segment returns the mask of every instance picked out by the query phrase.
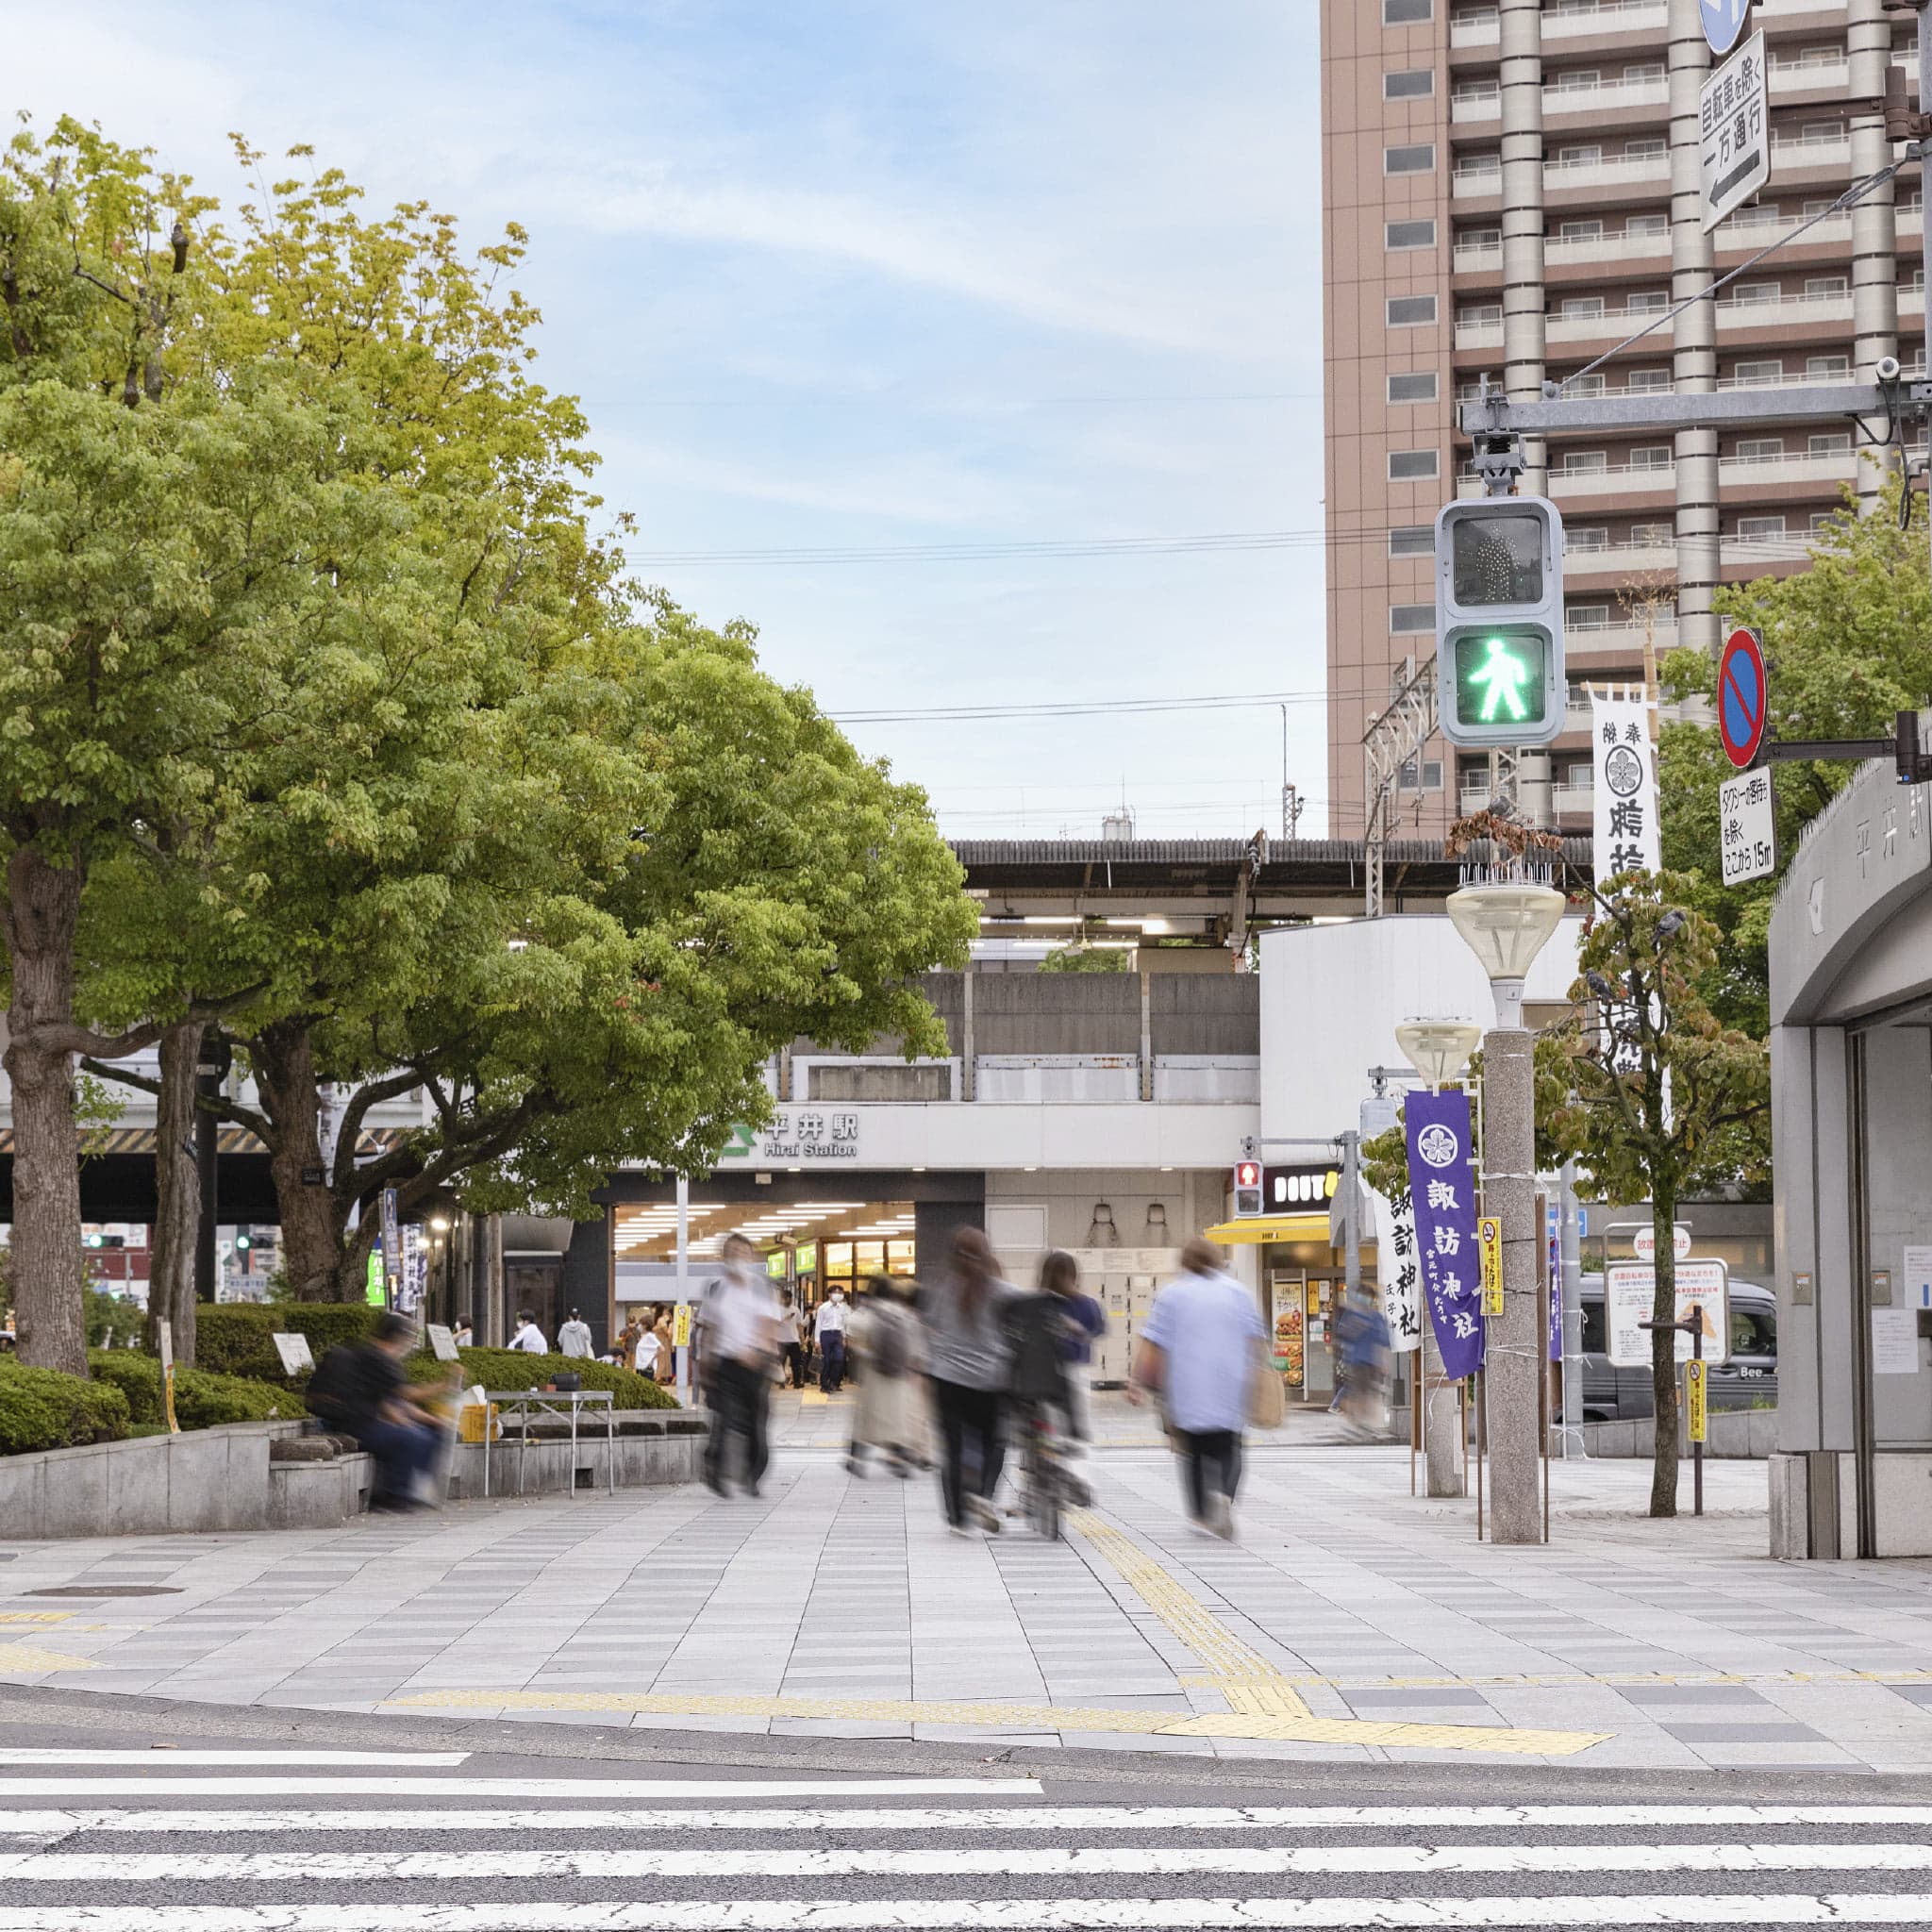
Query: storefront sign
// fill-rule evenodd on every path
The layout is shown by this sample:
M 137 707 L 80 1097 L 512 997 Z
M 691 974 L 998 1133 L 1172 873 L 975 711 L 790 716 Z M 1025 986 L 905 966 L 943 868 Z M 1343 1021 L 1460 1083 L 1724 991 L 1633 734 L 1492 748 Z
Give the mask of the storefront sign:
M 1422 1301 L 1412 1199 L 1406 1187 L 1391 1197 L 1375 1196 L 1378 1234 L 1378 1269 L 1384 1314 L 1389 1326 L 1391 1351 L 1399 1354 L 1414 1351 L 1421 1345 Z
M 1648 1367 L 1652 1360 L 1652 1336 L 1641 1324 L 1652 1319 L 1655 1294 L 1655 1268 L 1642 1263 L 1612 1263 L 1606 1272 L 1606 1307 L 1609 1359 L 1619 1367 Z M 1705 1259 L 1679 1261 L 1674 1268 L 1675 1319 L 1685 1321 L 1693 1307 L 1701 1308 L 1704 1336 L 1703 1357 L 1707 1361 L 1721 1362 L 1728 1357 L 1727 1268 L 1724 1261 Z M 1689 1331 L 1680 1329 L 1675 1336 L 1675 1359 L 1681 1363 L 1691 1358 L 1692 1340 Z
M 771 1125 L 761 1130 L 741 1125 L 734 1129 L 733 1138 L 722 1151 L 720 1162 L 755 1158 L 790 1164 L 829 1160 L 858 1160 L 860 1157 L 862 1114 L 856 1110 L 803 1107 L 779 1108 Z
M 1656 758 L 1650 736 L 1647 705 L 1642 696 L 1612 695 L 1591 692 L 1594 781 L 1593 803 L 1596 870 L 1599 884 L 1626 870 L 1656 872 L 1660 868 Z
M 1474 1374 L 1482 1363 L 1486 1333 L 1480 1309 L 1470 1104 L 1466 1092 L 1424 1093 L 1411 1092 L 1405 1104 L 1407 1161 L 1424 1289 L 1448 1380 L 1460 1380 Z

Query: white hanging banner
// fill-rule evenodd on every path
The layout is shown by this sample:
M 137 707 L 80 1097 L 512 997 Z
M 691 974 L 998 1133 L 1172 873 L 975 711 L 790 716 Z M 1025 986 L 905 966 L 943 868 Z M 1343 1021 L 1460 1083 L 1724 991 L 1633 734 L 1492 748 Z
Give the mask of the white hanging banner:
M 1397 1355 L 1420 1348 L 1422 1332 L 1422 1301 L 1411 1197 L 1406 1186 L 1392 1200 L 1379 1193 L 1373 1193 L 1377 1232 L 1377 1272 L 1384 1315 L 1389 1326 L 1391 1351 Z
M 1623 872 L 1660 870 L 1657 756 L 1650 733 L 1648 707 L 1641 694 L 1614 696 L 1591 691 L 1592 730 L 1594 868 L 1599 884 Z

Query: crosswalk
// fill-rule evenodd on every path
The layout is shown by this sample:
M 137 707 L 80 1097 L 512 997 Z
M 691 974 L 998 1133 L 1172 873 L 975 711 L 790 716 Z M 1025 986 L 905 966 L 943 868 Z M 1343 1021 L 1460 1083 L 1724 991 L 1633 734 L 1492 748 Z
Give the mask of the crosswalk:
M 1054 1802 L 1035 1778 L 621 1776 L 508 1777 L 473 1771 L 460 1755 L 210 1751 L 167 1754 L 42 1750 L 0 1755 L 0 1932 L 1205 1932 L 1205 1928 L 1932 1926 L 1932 1804 L 1626 1803 L 1280 1805 Z

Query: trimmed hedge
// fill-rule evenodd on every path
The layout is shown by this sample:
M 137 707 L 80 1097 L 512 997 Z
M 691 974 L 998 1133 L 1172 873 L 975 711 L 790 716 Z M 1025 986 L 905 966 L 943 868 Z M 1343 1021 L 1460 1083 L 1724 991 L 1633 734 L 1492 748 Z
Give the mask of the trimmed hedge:
M 459 1351 L 466 1384 L 499 1391 L 519 1391 L 541 1386 L 559 1374 L 575 1373 L 585 1390 L 608 1390 L 614 1396 L 619 1409 L 677 1408 L 675 1394 L 649 1378 L 613 1365 L 555 1354 L 537 1354 L 503 1349 L 466 1347 Z
M 119 1388 L 55 1371 L 20 1365 L 9 1357 L 0 1357 L 0 1454 L 19 1454 L 126 1439 L 133 1421 L 127 1399 Z
M 314 1358 L 319 1361 L 329 1346 L 365 1337 L 385 1310 L 366 1303 L 235 1303 L 204 1307 L 197 1311 L 196 1366 L 199 1371 L 271 1383 L 282 1389 L 300 1389 L 307 1375 L 287 1376 L 272 1337 L 278 1332 L 307 1336 Z
M 300 1419 L 308 1412 L 300 1394 L 261 1381 L 178 1367 L 175 1375 L 175 1416 L 182 1430 L 193 1430 L 233 1423 Z M 89 1356 L 94 1381 L 112 1386 L 125 1396 L 134 1423 L 154 1424 L 164 1422 L 159 1360 L 134 1351 L 95 1351 Z

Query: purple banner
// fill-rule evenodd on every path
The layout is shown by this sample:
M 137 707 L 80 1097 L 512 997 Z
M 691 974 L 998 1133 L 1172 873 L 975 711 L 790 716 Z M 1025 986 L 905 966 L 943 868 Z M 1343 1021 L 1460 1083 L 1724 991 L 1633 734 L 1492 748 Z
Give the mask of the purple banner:
M 1485 1333 L 1480 1307 L 1480 1269 L 1476 1235 L 1476 1194 L 1473 1163 L 1470 1105 L 1466 1092 L 1411 1092 L 1405 1101 L 1406 1137 L 1413 1209 L 1425 1296 L 1447 1377 L 1457 1381 L 1473 1374 L 1484 1359 Z
M 1563 1357 L 1562 1294 L 1563 1276 L 1561 1254 L 1559 1207 L 1553 1199 L 1547 1209 L 1548 1268 L 1550 1288 L 1548 1307 L 1548 1360 L 1560 1364 Z

